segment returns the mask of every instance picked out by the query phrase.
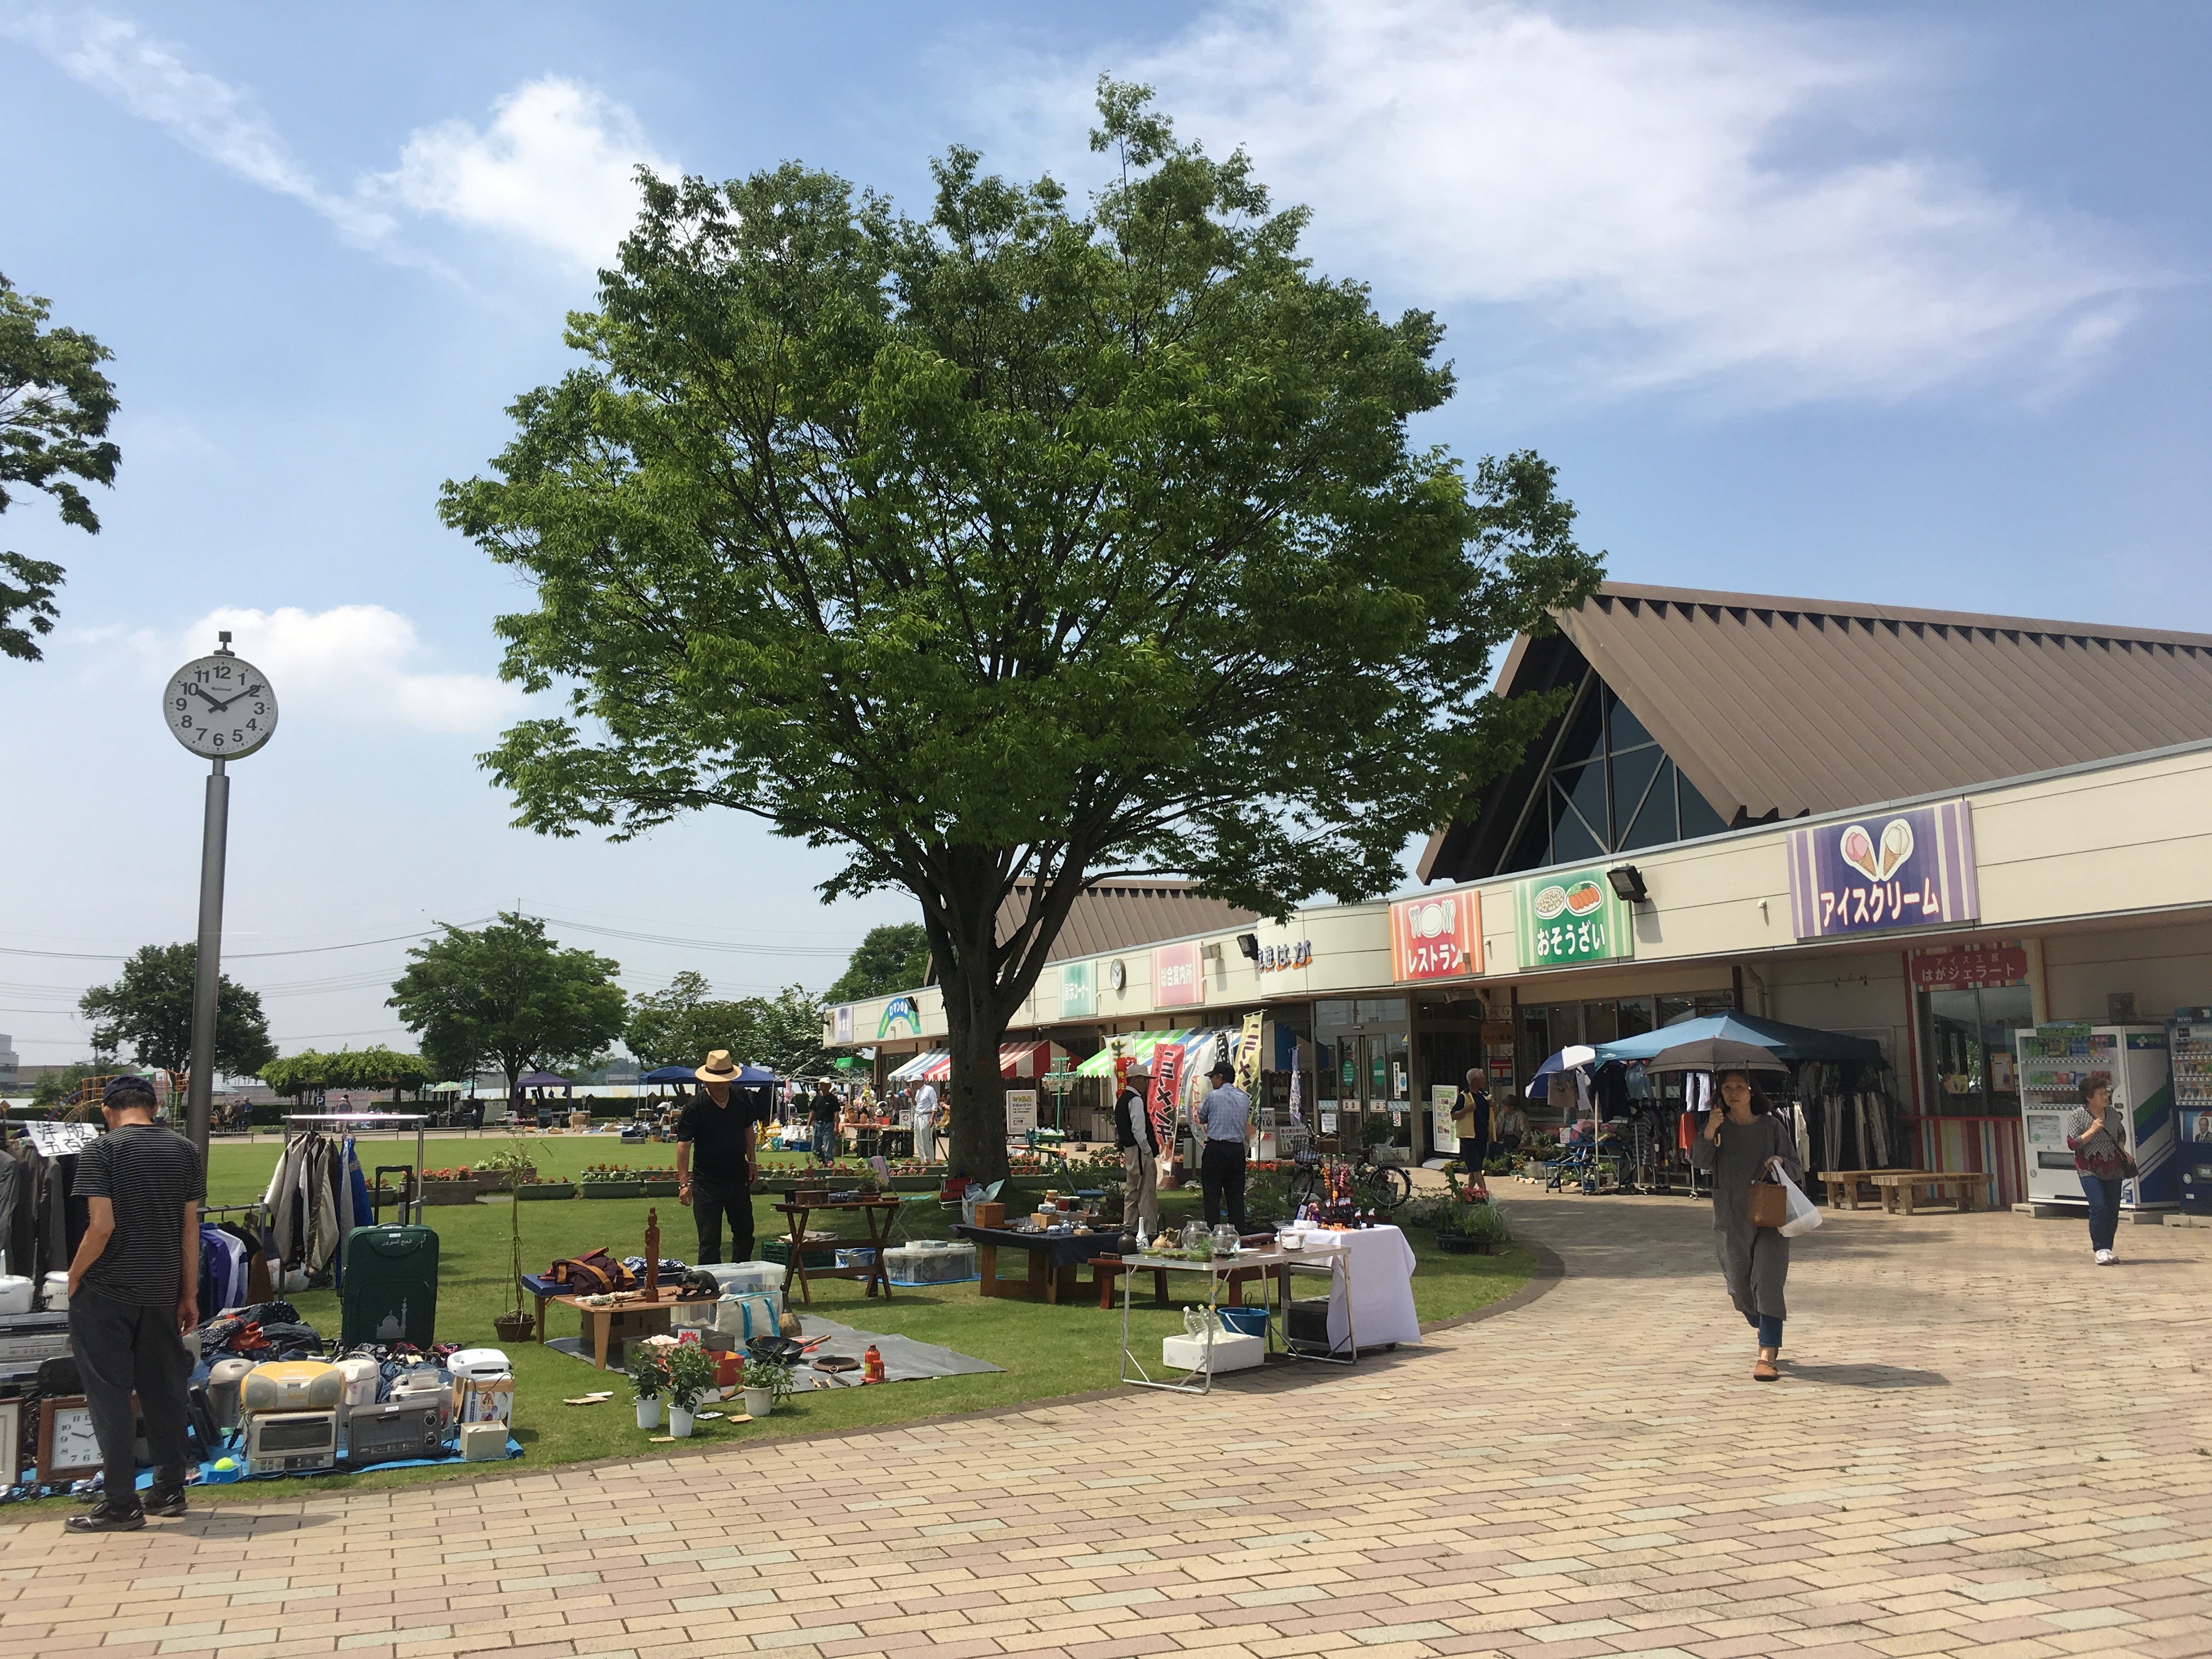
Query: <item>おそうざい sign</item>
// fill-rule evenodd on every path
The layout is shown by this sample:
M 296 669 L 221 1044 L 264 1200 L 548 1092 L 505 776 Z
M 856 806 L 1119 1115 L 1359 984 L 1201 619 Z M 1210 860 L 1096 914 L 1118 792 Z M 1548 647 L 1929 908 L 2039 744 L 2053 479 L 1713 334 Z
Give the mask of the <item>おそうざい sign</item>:
M 1528 968 L 1625 958 L 1635 954 L 1626 906 L 1613 892 L 1602 868 L 1595 866 L 1526 879 L 1516 884 L 1516 929 L 1522 967 Z
M 1934 806 L 1869 814 L 1849 822 L 1790 831 L 1787 847 L 1794 933 L 1799 939 L 1973 921 L 1979 915 L 1970 806 L 1962 799 Z

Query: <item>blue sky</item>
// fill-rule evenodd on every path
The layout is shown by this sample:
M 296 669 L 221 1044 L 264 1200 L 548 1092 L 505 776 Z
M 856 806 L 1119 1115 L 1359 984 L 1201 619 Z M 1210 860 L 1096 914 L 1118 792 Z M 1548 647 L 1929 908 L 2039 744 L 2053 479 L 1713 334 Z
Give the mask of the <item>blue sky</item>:
M 635 165 L 731 177 L 797 156 L 921 205 L 929 155 L 968 141 L 1002 169 L 1089 185 L 1088 91 L 1101 70 L 1152 82 L 1183 129 L 1217 149 L 1245 143 L 1280 201 L 1310 204 L 1318 264 L 1372 283 L 1381 307 L 1437 310 L 1463 390 L 1425 433 L 1468 456 L 1532 445 L 1552 459 L 1620 579 L 2212 631 L 2206 274 L 2212 11 L 2195 4 L 1616 7 L 1332 3 L 1070 8 L 967 5 L 80 9 L 0 3 L 1 271 L 115 350 L 124 466 L 92 539 L 27 504 L 0 520 L 5 546 L 67 563 L 64 625 L 40 667 L 0 664 L 9 775 L 0 1024 L 31 1062 L 83 1053 L 73 1000 L 115 951 L 191 935 L 200 773 L 155 724 L 161 676 L 230 625 L 285 698 L 280 737 L 234 771 L 228 965 L 261 991 L 284 1047 L 399 1039 L 382 999 L 404 946 L 248 957 L 379 938 L 521 904 L 623 962 L 633 990 L 697 965 L 730 993 L 829 981 L 867 925 L 911 915 L 895 896 L 821 908 L 811 892 L 833 863 L 735 817 L 686 823 L 626 848 L 518 832 L 472 758 L 521 704 L 496 678 L 489 619 L 526 596 L 435 520 L 439 483 L 479 470 L 504 439 L 506 403 L 564 368 L 559 330 L 627 223 Z

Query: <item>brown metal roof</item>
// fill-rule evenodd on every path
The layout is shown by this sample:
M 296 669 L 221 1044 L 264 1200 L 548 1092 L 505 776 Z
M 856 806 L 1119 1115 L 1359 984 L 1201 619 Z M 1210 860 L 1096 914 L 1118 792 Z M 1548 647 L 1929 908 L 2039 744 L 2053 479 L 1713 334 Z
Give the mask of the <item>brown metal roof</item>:
M 2212 635 L 1887 606 L 1608 583 L 1583 608 L 1558 617 L 1561 639 L 1516 639 L 1498 679 L 1508 694 L 1559 683 L 1577 653 L 1612 688 L 1720 814 L 1740 821 L 1832 810 L 1950 789 L 2212 737 Z M 1486 802 L 1478 821 L 1437 832 L 1420 864 L 1425 880 L 1492 874 L 1471 866 L 1505 850 L 1477 827 L 1504 801 Z M 1492 790 L 1498 796 L 1532 786 L 1518 772 Z
M 1258 920 L 1256 914 L 1200 894 L 1190 882 L 1132 879 L 1098 882 L 1078 897 L 1048 956 L 1048 962 L 1107 953 L 1200 933 L 1248 926 Z M 1032 889 L 1025 881 L 1002 903 L 998 918 L 998 938 L 1004 941 L 1026 915 Z

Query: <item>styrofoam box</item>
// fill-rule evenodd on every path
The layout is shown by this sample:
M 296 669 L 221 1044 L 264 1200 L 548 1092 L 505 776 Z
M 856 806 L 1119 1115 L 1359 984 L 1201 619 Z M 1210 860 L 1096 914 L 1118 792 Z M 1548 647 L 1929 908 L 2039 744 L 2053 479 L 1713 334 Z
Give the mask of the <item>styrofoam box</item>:
M 447 1369 L 455 1378 L 496 1376 L 512 1372 L 511 1362 L 503 1352 L 495 1348 L 471 1348 L 457 1351 L 445 1362 Z
M 1212 1337 L 1211 1370 L 1216 1375 L 1262 1365 L 1266 1353 L 1266 1340 L 1261 1336 L 1218 1333 Z M 1191 1372 L 1206 1365 L 1206 1345 L 1204 1338 L 1175 1334 L 1163 1340 L 1163 1364 Z
M 972 1243 L 924 1241 L 885 1250 L 885 1265 L 889 1277 L 896 1281 L 912 1284 L 956 1282 L 975 1277 L 977 1272 L 975 1247 Z
M 507 1457 L 507 1428 L 504 1422 L 484 1422 L 465 1425 L 459 1432 L 459 1446 L 465 1461 L 501 1461 Z
M 758 1261 L 732 1264 L 707 1264 L 700 1270 L 713 1274 L 723 1292 L 756 1291 L 781 1297 L 787 1278 L 787 1270 L 783 1264 Z

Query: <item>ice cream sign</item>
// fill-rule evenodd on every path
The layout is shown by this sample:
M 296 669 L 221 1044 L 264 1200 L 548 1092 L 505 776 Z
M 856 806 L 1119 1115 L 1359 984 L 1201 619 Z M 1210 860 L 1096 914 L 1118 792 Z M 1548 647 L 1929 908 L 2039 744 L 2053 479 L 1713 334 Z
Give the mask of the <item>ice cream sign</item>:
M 1978 903 L 1969 804 L 1962 800 L 1931 806 L 1863 814 L 1848 821 L 1790 831 L 1787 843 L 1794 935 L 1804 939 L 1957 923 L 1978 919 Z
M 1516 883 L 1516 930 L 1522 968 L 1536 969 L 1630 957 L 1634 952 L 1627 906 L 1614 894 L 1602 867 L 1589 867 L 1532 878 Z

